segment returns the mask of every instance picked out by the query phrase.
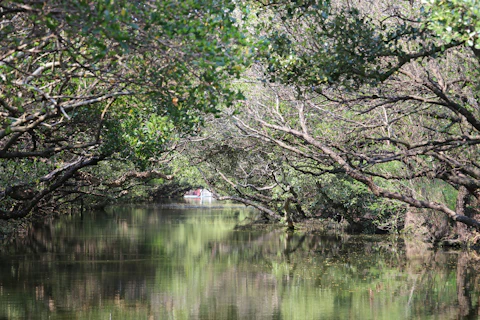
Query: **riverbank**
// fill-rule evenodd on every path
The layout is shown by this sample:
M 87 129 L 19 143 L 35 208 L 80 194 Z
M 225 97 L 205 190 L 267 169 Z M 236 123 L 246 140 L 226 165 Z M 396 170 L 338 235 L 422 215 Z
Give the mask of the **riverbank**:
M 26 235 L 32 226 L 33 222 L 38 220 L 32 217 L 27 217 L 20 219 L 0 220 L 0 244 L 7 243 L 14 239 L 16 237 L 20 237 Z
M 431 212 L 426 212 L 419 210 L 410 210 L 406 216 L 406 228 L 399 229 L 389 233 L 394 235 L 424 243 L 432 247 L 446 247 L 467 248 L 479 250 L 478 239 L 480 238 L 475 234 L 463 241 L 457 237 L 452 236 L 451 230 L 448 230 L 448 223 L 438 224 L 444 226 L 441 233 L 438 228 L 433 228 L 428 225 L 428 221 L 435 215 Z M 45 223 L 50 218 L 64 214 L 79 214 L 81 212 L 73 213 L 68 210 L 61 212 L 50 212 L 34 213 L 21 219 L 0 220 L 0 244 L 8 244 L 16 238 L 21 238 L 27 236 L 34 226 L 40 224 Z M 359 234 L 372 235 L 377 232 L 352 232 L 351 227 L 346 221 L 340 222 L 330 219 L 310 218 L 295 223 L 294 232 L 329 235 L 352 235 Z M 282 229 L 287 231 L 287 225 L 281 221 L 273 222 L 265 220 L 258 220 L 250 217 L 235 226 L 234 230 L 251 231 L 270 231 Z M 202 208 L 217 209 L 228 207 L 232 209 L 236 208 L 240 209 L 246 206 L 230 203 L 227 206 L 209 203 L 205 204 L 184 200 L 180 202 L 149 203 L 150 206 L 154 206 L 171 209 L 181 209 L 185 210 Z M 438 219 L 446 218 L 438 214 Z

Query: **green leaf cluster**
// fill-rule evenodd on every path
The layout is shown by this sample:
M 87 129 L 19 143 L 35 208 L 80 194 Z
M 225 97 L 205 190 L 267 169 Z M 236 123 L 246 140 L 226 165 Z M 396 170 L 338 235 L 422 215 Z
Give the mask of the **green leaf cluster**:
M 476 49 L 480 49 L 480 2 L 476 0 L 426 0 L 424 1 L 427 18 L 426 26 L 438 35 L 441 39 L 447 43 L 451 43 L 453 41 L 466 43 L 467 45 Z

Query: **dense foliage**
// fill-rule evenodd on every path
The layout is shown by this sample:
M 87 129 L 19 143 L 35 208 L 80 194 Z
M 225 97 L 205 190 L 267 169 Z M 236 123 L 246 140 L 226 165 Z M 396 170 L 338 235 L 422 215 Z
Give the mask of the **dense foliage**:
M 216 112 L 221 104 L 229 105 L 238 95 L 226 85 L 226 80 L 237 75 L 246 58 L 240 51 L 243 41 L 231 15 L 235 8 L 232 3 L 221 1 L 73 1 L 53 0 L 49 1 L 9 1 L 0 3 L 1 26 L 0 31 L 1 54 L 0 59 L 0 122 L 1 196 L 0 218 L 23 217 L 37 207 L 46 208 L 46 203 L 57 204 L 66 197 L 90 194 L 104 195 L 127 180 L 120 175 L 126 171 L 128 177 L 169 178 L 168 172 L 162 172 L 162 165 L 167 153 L 174 149 L 174 142 L 181 134 L 195 129 L 201 122 L 201 113 Z M 89 172 L 81 169 L 109 159 L 111 164 Z
M 367 219 L 387 230 L 403 225 L 401 204 L 441 212 L 458 224 L 436 233 L 433 239 L 471 235 L 480 226 L 477 218 L 480 181 L 478 156 L 480 108 L 478 104 L 479 54 L 476 43 L 479 30 L 475 17 L 479 5 L 474 1 L 432 1 L 426 4 L 414 2 L 359 2 L 355 7 L 349 2 L 335 1 L 257 1 L 252 4 L 247 28 L 258 41 L 256 62 L 238 85 L 245 91 L 246 99 L 234 112 L 226 110 L 235 129 L 225 130 L 234 138 L 210 134 L 217 158 L 222 159 L 218 148 L 227 146 L 230 153 L 237 145 L 238 162 L 232 165 L 208 156 L 203 159 L 217 178 L 209 177 L 212 187 L 226 192 L 229 196 L 263 203 L 266 216 L 272 216 L 270 209 L 279 214 L 286 198 L 293 197 L 297 204 L 290 211 L 299 218 L 321 216 L 347 220 L 352 226 Z M 433 229 L 439 222 L 434 214 L 422 222 Z M 248 161 L 252 161 L 264 171 L 253 170 Z M 472 227 L 468 232 L 462 224 Z M 214 121 L 213 127 L 221 131 Z
M 23 216 L 43 202 L 55 203 L 67 194 L 113 191 L 126 195 L 125 184 L 131 179 L 178 179 L 180 184 L 205 185 L 220 199 L 236 200 L 260 209 L 267 219 L 294 221 L 320 217 L 346 222 L 354 229 L 376 225 L 378 230 L 394 230 L 402 226 L 405 210 L 411 207 L 432 210 L 459 224 L 445 224 L 446 230 L 433 237 L 472 236 L 480 226 L 477 215 L 480 198 L 480 171 L 479 154 L 480 108 L 478 103 L 480 48 L 478 17 L 480 9 L 476 1 L 459 0 L 405 1 L 288 1 L 148 1 L 144 2 L 102 1 L 70 3 L 54 0 L 41 2 L 2 2 L 1 78 L 3 83 L 1 102 L 2 218 Z M 424 223 L 431 228 L 439 222 L 431 216 Z M 88 171 L 81 168 L 100 163 Z

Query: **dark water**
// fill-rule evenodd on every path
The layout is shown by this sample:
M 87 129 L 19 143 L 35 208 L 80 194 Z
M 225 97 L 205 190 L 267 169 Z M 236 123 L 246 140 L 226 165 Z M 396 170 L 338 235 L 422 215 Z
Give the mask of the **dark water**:
M 254 232 L 234 231 L 234 226 L 252 213 L 240 207 L 183 208 L 147 205 L 111 208 L 106 212 L 92 212 L 79 216 L 63 216 L 38 227 L 24 238 L 0 249 L 0 319 L 377 319 L 479 319 L 479 257 L 474 253 L 433 251 L 416 244 L 408 244 L 385 237 L 340 237 L 298 233 L 287 235 L 283 230 Z

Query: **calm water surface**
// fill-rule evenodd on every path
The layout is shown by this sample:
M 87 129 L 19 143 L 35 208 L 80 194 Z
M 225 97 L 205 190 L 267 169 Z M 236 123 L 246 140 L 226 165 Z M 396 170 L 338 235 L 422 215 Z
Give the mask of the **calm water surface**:
M 174 205 L 146 205 L 109 208 L 106 212 L 94 212 L 57 218 L 37 227 L 25 237 L 0 249 L 0 319 L 332 319 L 479 319 L 479 261 L 477 254 L 426 250 L 420 245 L 407 244 L 384 237 L 351 236 L 347 237 L 324 236 L 299 232 L 289 236 L 283 230 L 254 232 L 235 231 L 234 226 L 253 213 L 241 207 Z

